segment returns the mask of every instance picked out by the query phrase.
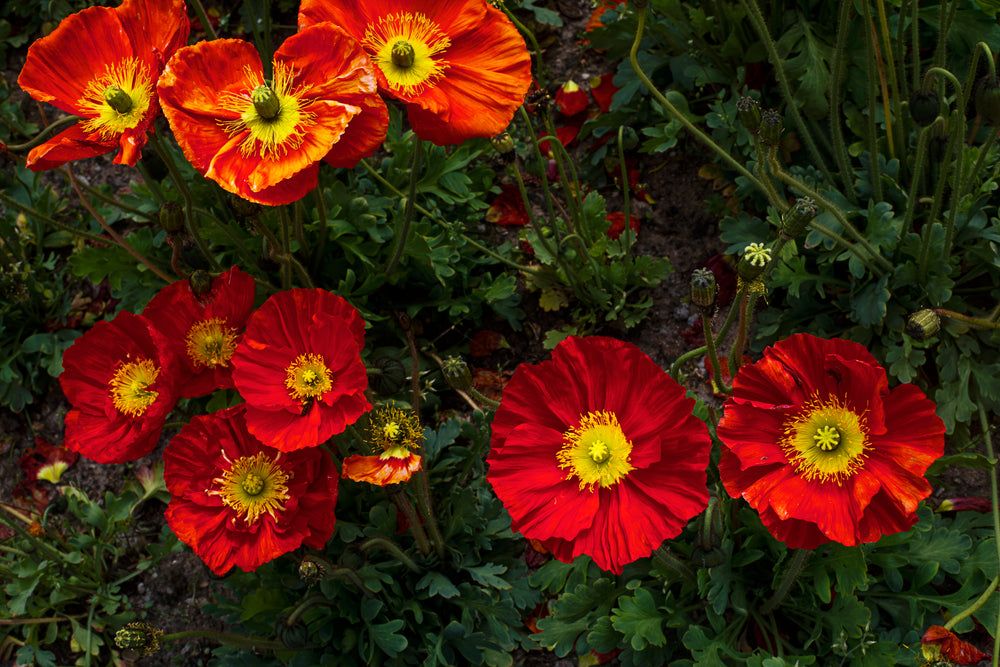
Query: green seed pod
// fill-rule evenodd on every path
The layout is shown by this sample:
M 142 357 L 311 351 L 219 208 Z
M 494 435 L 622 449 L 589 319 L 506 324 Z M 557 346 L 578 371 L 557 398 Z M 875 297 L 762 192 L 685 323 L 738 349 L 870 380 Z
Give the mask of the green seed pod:
M 690 280 L 691 294 L 692 302 L 698 307 L 703 310 L 711 308 L 715 302 L 717 290 L 716 280 L 714 274 L 711 270 L 704 268 L 699 268 L 693 272 Z
M 931 124 L 941 114 L 941 102 L 936 92 L 932 90 L 925 91 L 918 89 L 911 94 L 909 101 L 909 108 L 912 119 L 918 126 L 925 127 Z
M 448 357 L 444 362 L 442 367 L 443 375 L 450 386 L 457 391 L 464 391 L 470 388 L 472 384 L 471 373 L 465 361 L 459 357 Z
M 802 234 L 807 226 L 816 216 L 818 212 L 818 208 L 815 203 L 811 198 L 798 198 L 795 205 L 790 209 L 786 213 L 782 220 L 782 224 L 781 229 L 783 234 L 789 238 L 795 238 Z
M 919 341 L 925 340 L 935 335 L 940 329 L 941 322 L 940 317 L 934 310 L 928 309 L 922 309 L 912 314 L 908 319 L 905 328 L 905 333 Z
M 765 268 L 770 261 L 771 257 L 770 250 L 765 247 L 763 243 L 751 243 L 745 248 L 744 253 L 737 266 L 737 273 L 742 280 L 748 283 L 753 281 L 762 274 Z
M 497 135 L 490 138 L 490 142 L 495 150 L 502 155 L 503 155 L 513 152 L 515 148 L 515 143 L 510 134 L 506 130 Z

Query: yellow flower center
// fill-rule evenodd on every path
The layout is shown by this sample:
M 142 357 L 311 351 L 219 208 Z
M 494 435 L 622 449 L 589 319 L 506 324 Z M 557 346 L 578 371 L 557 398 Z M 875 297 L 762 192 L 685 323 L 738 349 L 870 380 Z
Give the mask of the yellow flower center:
M 107 66 L 105 73 L 89 82 L 82 97 L 77 103 L 83 113 L 88 119 L 82 122 L 81 129 L 88 133 L 99 132 L 102 140 L 108 140 L 140 124 L 150 106 L 155 82 L 150 71 L 137 59 L 131 58 Z
M 286 377 L 285 384 L 293 398 L 304 402 L 308 399 L 316 399 L 332 389 L 331 374 L 320 354 L 306 353 L 298 356 L 286 370 Z
M 235 350 L 235 343 L 236 333 L 235 329 L 225 327 L 225 320 L 213 318 L 196 322 L 189 330 L 185 337 L 186 351 L 195 367 L 204 366 L 212 368 L 219 366 L 227 366 Z
M 366 440 L 374 452 L 380 452 L 381 459 L 394 458 L 406 458 L 411 452 L 419 450 L 423 439 L 423 432 L 417 415 L 411 410 L 405 410 L 398 408 L 392 402 L 374 409 L 370 414 L 370 431 Z
M 394 421 L 384 424 L 383 431 L 384 434 L 387 438 L 392 439 L 397 438 L 401 431 L 399 425 Z
M 287 486 L 291 473 L 286 473 L 278 464 L 277 459 L 273 460 L 262 451 L 254 456 L 238 458 L 221 476 L 212 481 L 219 487 L 208 491 L 209 495 L 218 495 L 226 505 L 234 509 L 237 515 L 248 524 L 254 524 L 265 512 L 275 519 L 275 511 L 284 511 L 284 501 L 289 498 Z
M 147 389 L 156 381 L 160 371 L 159 367 L 152 361 L 148 359 L 144 359 L 137 361 L 123 363 L 118 367 L 110 381 L 109 387 L 114 406 L 118 411 L 133 417 L 141 416 L 146 410 L 158 397 L 158 392 Z
M 315 122 L 315 114 L 306 110 L 312 101 L 303 99 L 311 84 L 294 86 L 294 72 L 292 68 L 281 63 L 274 63 L 274 80 L 269 85 L 262 79 L 262 74 L 249 69 L 245 69 L 246 92 L 241 94 L 223 93 L 219 101 L 220 107 L 240 115 L 239 119 L 220 122 L 230 137 L 247 131 L 246 136 L 240 145 L 240 152 L 245 158 L 256 152 L 262 159 L 276 160 L 301 147 L 305 137 Z
M 823 402 L 815 399 L 807 403 L 804 410 L 786 423 L 781 447 L 797 472 L 809 480 L 834 481 L 839 484 L 854 474 L 865 463 L 865 451 L 868 445 L 866 424 L 863 417 L 843 405 L 839 399 L 833 398 Z
M 402 12 L 382 17 L 377 24 L 372 24 L 367 28 L 363 43 L 372 55 L 374 62 L 380 67 L 390 87 L 406 95 L 420 94 L 425 84 L 432 83 L 441 76 L 450 63 L 437 56 L 450 46 L 450 41 L 437 24 L 420 13 Z
M 564 443 L 557 455 L 559 467 L 569 469 L 566 479 L 577 477 L 581 491 L 585 486 L 592 492 L 596 485 L 606 488 L 618 483 L 634 469 L 629 460 L 633 444 L 626 438 L 616 417 L 613 413 L 601 411 L 589 413 L 581 418 L 579 425 L 564 434 Z

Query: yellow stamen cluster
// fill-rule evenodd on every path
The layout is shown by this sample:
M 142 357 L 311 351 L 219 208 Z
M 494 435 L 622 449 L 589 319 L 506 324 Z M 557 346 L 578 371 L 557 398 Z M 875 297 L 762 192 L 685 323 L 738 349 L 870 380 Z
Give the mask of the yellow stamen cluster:
M 158 396 L 158 392 L 148 388 L 156 382 L 160 369 L 152 360 L 145 359 L 123 363 L 117 368 L 109 383 L 109 389 L 115 409 L 134 418 L 142 415 Z
M 299 355 L 289 366 L 286 370 L 285 384 L 292 398 L 303 402 L 320 397 L 332 389 L 332 379 L 330 370 L 326 366 L 322 356 L 311 353 L 305 353 Z
M 406 95 L 420 94 L 424 87 L 442 76 L 449 63 L 438 56 L 450 46 L 450 40 L 436 23 L 421 13 L 400 12 L 382 17 L 377 24 L 369 25 L 362 43 L 372 55 L 373 61 L 380 67 L 390 87 Z
M 788 421 L 784 428 L 784 438 L 780 444 L 788 459 L 800 474 L 810 480 L 833 481 L 840 485 L 864 465 L 868 445 L 867 428 L 863 414 L 858 414 L 843 404 L 837 397 L 822 401 L 817 398 L 807 403 L 799 414 Z
M 217 496 L 248 524 L 254 524 L 264 513 L 276 519 L 275 512 L 284 511 L 284 503 L 289 497 L 287 483 L 292 475 L 281 468 L 278 462 L 280 454 L 274 461 L 262 451 L 251 457 L 241 457 L 231 464 L 230 468 L 212 481 L 218 488 L 208 490 L 207 494 Z
M 217 318 L 197 321 L 188 331 L 185 338 L 186 353 L 195 367 L 205 367 L 214 368 L 220 366 L 228 366 L 231 358 L 235 351 L 237 330 L 227 326 L 224 320 Z
M 601 411 L 584 414 L 577 426 L 564 433 L 564 444 L 556 456 L 560 467 L 570 470 L 565 479 L 578 478 L 580 490 L 586 487 L 592 492 L 597 485 L 606 489 L 621 481 L 634 469 L 629 460 L 632 449 L 632 445 L 623 432 L 615 414 L 610 412 Z
M 411 410 L 396 408 L 394 402 L 377 408 L 370 413 L 370 421 L 371 427 L 368 442 L 374 451 L 379 453 L 380 458 L 384 460 L 390 458 L 405 458 L 420 448 L 424 437 L 417 415 Z
M 138 125 L 145 116 L 150 106 L 155 82 L 150 71 L 139 60 L 132 58 L 108 65 L 104 74 L 89 82 L 78 105 L 88 120 L 82 122 L 81 129 L 88 133 L 99 132 L 102 140 L 108 140 Z

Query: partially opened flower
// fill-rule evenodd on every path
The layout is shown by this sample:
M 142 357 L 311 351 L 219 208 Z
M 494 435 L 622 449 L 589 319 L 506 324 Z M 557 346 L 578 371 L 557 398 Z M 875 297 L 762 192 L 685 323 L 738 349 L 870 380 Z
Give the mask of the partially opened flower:
M 272 80 L 266 82 L 260 57 L 252 44 L 236 39 L 205 41 L 179 50 L 168 64 L 157 86 L 166 117 L 186 157 L 198 171 L 231 193 L 260 204 L 279 205 L 297 200 L 317 186 L 319 164 L 322 159 L 338 167 L 354 166 L 360 159 L 373 153 L 385 138 L 389 114 L 378 93 L 373 65 L 357 41 L 335 25 L 326 22 L 288 37 L 274 55 Z
M 530 58 L 523 39 L 507 17 L 484 0 L 376 0 L 360 3 L 349 0 L 302 0 L 299 13 L 299 28 L 330 20 L 343 27 L 362 43 L 375 62 L 380 87 L 390 95 L 406 103 L 410 123 L 417 136 L 439 145 L 456 144 L 473 137 L 491 137 L 505 130 L 524 98 L 531 82 Z
M 368 443 L 377 454 L 367 456 L 353 455 L 344 460 L 342 477 L 366 482 L 380 486 L 408 481 L 421 466 L 421 457 L 417 454 L 424 437 L 417 415 L 411 410 L 396 408 L 394 404 L 377 408 L 370 413 L 370 426 Z
M 72 407 L 65 419 L 65 446 L 89 459 L 102 463 L 118 463 L 137 459 L 151 452 L 156 446 L 167 415 L 173 409 L 177 396 L 178 367 L 167 338 L 141 316 L 122 311 L 112 322 L 101 321 L 72 344 L 63 355 L 64 370 L 58 379 Z
M 931 486 L 923 476 L 929 465 L 943 454 L 945 427 L 935 412 L 935 406 L 916 385 L 903 384 L 890 391 L 885 371 L 863 345 L 840 339 L 825 340 L 806 334 L 796 334 L 766 349 L 762 361 L 742 368 L 734 379 L 732 396 L 727 400 L 717 433 L 724 445 L 719 468 L 721 479 L 731 496 L 742 497 L 757 511 L 772 535 L 792 548 L 812 549 L 831 540 L 848 546 L 877 541 L 881 536 L 908 530 L 916 521 L 917 504 L 931 493 Z
M 232 360 L 234 365 L 233 379 L 239 392 L 247 402 L 247 424 L 250 432 L 267 445 L 286 451 L 316 446 L 344 430 L 372 407 L 363 393 L 367 387 L 367 371 L 359 356 L 364 344 L 364 322 L 357 310 L 342 298 L 322 289 L 294 289 L 272 295 L 249 319 L 243 339 L 238 345 Z
M 195 416 L 171 441 L 164 452 L 164 479 L 172 498 L 165 512 L 168 524 L 179 539 L 189 545 L 214 573 L 222 576 L 234 565 L 245 571 L 253 571 L 262 564 L 303 545 L 321 550 L 332 535 L 335 524 L 334 508 L 338 489 L 338 476 L 329 454 L 321 449 L 284 453 L 264 445 L 247 432 L 244 404 L 205 416 Z
M 632 344 L 605 337 L 569 338 L 557 345 L 550 360 L 536 365 L 520 365 L 507 385 L 493 421 L 488 480 L 512 517 L 512 529 L 537 540 L 565 563 L 582 554 L 590 555 L 600 568 L 621 574 L 624 565 L 651 554 L 664 540 L 678 535 L 689 519 L 707 507 L 706 471 L 711 443 L 706 425 L 692 415 L 694 400 L 645 354 Z
M 214 279 L 205 294 L 197 294 L 193 289 L 190 281 L 178 281 L 162 289 L 149 303 L 143 311 L 143 316 L 150 320 L 158 330 L 166 335 L 174 352 L 180 359 L 183 375 L 179 391 L 184 398 L 203 396 L 217 389 L 233 387 L 231 358 L 253 307 L 255 288 L 253 277 L 234 267 Z
M 121 148 L 113 163 L 135 165 L 159 108 L 155 89 L 156 81 L 166 62 L 188 39 L 189 25 L 183 0 L 125 0 L 119 8 L 91 7 L 65 18 L 53 32 L 32 44 L 18 80 L 21 87 L 36 100 L 51 103 L 65 112 L 82 117 L 81 121 L 35 148 L 28 154 L 27 165 L 33 171 L 52 169 L 69 161 L 102 155 Z

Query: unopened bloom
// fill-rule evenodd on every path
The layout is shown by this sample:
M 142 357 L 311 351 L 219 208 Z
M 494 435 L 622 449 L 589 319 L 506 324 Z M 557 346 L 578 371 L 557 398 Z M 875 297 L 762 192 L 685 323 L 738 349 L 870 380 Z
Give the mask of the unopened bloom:
M 27 165 L 33 171 L 52 169 L 69 161 L 97 156 L 121 149 L 114 159 L 115 164 L 136 164 L 159 109 L 156 92 L 156 82 L 167 60 L 187 41 L 190 29 L 183 0 L 125 0 L 119 8 L 91 7 L 69 16 L 51 33 L 32 44 L 18 80 L 20 87 L 37 100 L 51 103 L 65 112 L 82 117 L 81 121 L 35 148 L 28 154 Z
M 756 510 L 774 537 L 792 548 L 814 548 L 831 540 L 848 546 L 877 541 L 881 536 L 908 530 L 916 521 L 917 504 L 931 493 L 931 486 L 923 476 L 929 465 L 943 454 L 945 428 L 931 401 L 913 384 L 903 384 L 890 391 L 885 371 L 863 345 L 840 339 L 825 340 L 806 334 L 796 334 L 766 349 L 762 361 L 742 368 L 734 379 L 732 396 L 727 400 L 717 433 L 724 445 L 718 471 L 729 495 L 743 498 Z
M 273 79 L 265 82 L 263 65 L 252 43 L 234 39 L 207 40 L 179 50 L 169 62 L 157 86 L 165 114 L 186 157 L 198 171 L 228 191 L 250 201 L 270 205 L 287 204 L 300 198 L 317 186 L 319 162 L 325 159 L 334 166 L 354 166 L 360 158 L 371 155 L 385 138 L 389 112 L 379 96 L 372 63 L 356 40 L 334 25 L 327 23 L 303 30 L 288 38 L 274 54 Z
M 711 444 L 706 425 L 692 415 L 694 401 L 653 361 L 632 344 L 605 337 L 569 338 L 556 345 L 551 360 L 535 365 L 521 364 L 507 385 L 493 421 L 488 480 L 512 517 L 512 529 L 538 541 L 565 563 L 582 554 L 590 555 L 600 568 L 620 574 L 625 564 L 650 555 L 664 540 L 678 535 L 689 520 L 707 506 L 706 472 Z
M 411 410 L 400 409 L 391 404 L 377 408 L 370 413 L 370 426 L 368 444 L 377 454 L 368 456 L 354 455 L 347 458 L 343 465 L 343 477 L 366 482 L 380 486 L 407 481 L 421 466 L 421 458 L 418 452 L 424 437 L 417 415 Z
M 531 61 L 523 39 L 507 16 L 483 0 L 428 0 L 418 3 L 401 0 L 372 0 L 360 3 L 349 0 L 305 0 L 300 4 L 299 28 L 329 20 L 341 26 L 361 42 L 375 63 L 380 89 L 407 104 L 409 122 L 417 136 L 439 145 L 456 144 L 473 137 L 492 137 L 506 129 L 516 110 L 522 103 L 531 82 Z

